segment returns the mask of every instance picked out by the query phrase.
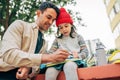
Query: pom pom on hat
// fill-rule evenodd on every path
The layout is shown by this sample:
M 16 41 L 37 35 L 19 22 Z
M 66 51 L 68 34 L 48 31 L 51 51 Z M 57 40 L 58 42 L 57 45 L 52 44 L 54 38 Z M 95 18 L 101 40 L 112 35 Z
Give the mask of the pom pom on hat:
M 69 13 L 67 13 L 67 12 L 64 8 L 60 8 L 60 13 L 57 19 L 56 20 L 56 25 L 58 28 L 58 25 L 64 23 L 68 23 L 73 24 L 72 18 L 71 18 Z

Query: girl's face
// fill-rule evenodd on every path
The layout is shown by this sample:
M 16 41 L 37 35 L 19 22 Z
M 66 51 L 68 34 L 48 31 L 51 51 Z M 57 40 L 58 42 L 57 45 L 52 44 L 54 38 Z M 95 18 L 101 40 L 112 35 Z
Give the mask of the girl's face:
M 63 23 L 59 25 L 58 26 L 60 33 L 64 35 L 65 36 L 69 36 L 70 34 L 72 25 L 69 23 Z

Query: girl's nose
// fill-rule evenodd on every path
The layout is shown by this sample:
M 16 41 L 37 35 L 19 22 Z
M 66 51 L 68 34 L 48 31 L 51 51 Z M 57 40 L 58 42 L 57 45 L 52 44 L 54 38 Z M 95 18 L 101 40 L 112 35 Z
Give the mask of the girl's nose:
M 66 28 L 63 28 L 63 31 L 66 31 Z

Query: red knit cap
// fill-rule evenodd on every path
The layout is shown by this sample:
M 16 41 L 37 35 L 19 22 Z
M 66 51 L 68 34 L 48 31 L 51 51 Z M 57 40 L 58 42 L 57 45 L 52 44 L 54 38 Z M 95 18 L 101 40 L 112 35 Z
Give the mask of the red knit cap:
M 67 12 L 64 8 L 60 8 L 60 13 L 57 19 L 56 20 L 56 25 L 58 28 L 58 25 L 64 23 L 68 23 L 73 24 L 72 18 L 71 18 L 69 13 L 67 13 Z

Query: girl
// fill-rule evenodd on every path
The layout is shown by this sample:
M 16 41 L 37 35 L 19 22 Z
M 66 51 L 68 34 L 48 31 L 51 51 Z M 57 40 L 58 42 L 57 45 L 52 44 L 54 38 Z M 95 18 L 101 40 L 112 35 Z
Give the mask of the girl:
M 64 49 L 68 51 L 70 55 L 68 58 L 70 59 L 75 58 L 79 58 L 81 60 L 85 59 L 87 56 L 88 55 L 88 51 L 84 40 L 82 36 L 77 34 L 75 31 L 75 26 L 73 24 L 72 18 L 70 16 L 64 8 L 60 8 L 60 15 L 58 17 L 56 21 L 56 25 L 58 28 L 57 34 L 57 38 L 54 41 L 51 48 L 50 48 L 49 52 L 51 53 L 55 51 L 60 48 Z M 78 80 L 77 70 L 78 66 L 78 63 L 73 61 L 68 61 L 70 62 L 66 62 L 62 67 L 58 66 L 57 68 L 55 67 L 50 67 L 46 70 L 45 77 L 46 75 L 45 79 L 48 80 L 56 80 L 57 76 L 61 70 L 63 70 L 65 74 L 66 80 Z M 63 69 L 58 69 L 58 68 L 62 68 Z

